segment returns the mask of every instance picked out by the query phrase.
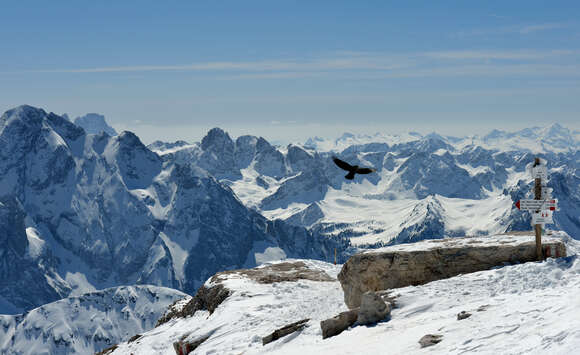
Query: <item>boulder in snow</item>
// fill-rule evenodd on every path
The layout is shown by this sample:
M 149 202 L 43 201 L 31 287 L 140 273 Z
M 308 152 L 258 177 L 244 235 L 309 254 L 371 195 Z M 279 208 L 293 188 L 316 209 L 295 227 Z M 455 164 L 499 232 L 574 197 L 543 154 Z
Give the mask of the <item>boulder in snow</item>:
M 324 340 L 325 339 L 339 334 L 351 326 L 357 321 L 358 315 L 358 309 L 352 309 L 354 310 L 345 311 L 334 317 L 321 321 L 322 336 Z
M 303 329 L 307 326 L 307 322 L 311 319 L 307 318 L 302 320 L 289 324 L 281 328 L 275 330 L 274 332 L 267 336 L 262 338 L 262 344 L 265 345 L 271 342 L 293 333 L 299 331 Z
M 209 339 L 210 335 L 207 335 L 200 338 L 193 340 L 187 340 L 184 338 L 172 344 L 177 355 L 187 355 L 194 351 L 196 348 L 208 339 Z
M 198 290 L 195 296 L 189 299 L 185 304 L 180 306 L 179 303 L 170 306 L 168 310 L 157 322 L 157 327 L 175 318 L 183 318 L 194 315 L 199 310 L 207 310 L 211 315 L 215 310 L 231 293 L 229 289 L 220 284 L 210 286 L 202 285 Z
M 421 284 L 462 274 L 485 270 L 510 263 L 518 263 L 536 260 L 536 250 L 533 236 L 498 235 L 489 237 L 474 237 L 439 239 L 429 240 L 411 244 L 396 245 L 354 255 L 344 265 L 338 277 L 344 292 L 346 305 L 351 309 L 361 306 L 361 296 L 367 291 L 376 291 Z M 555 248 L 560 256 L 566 256 L 566 247 L 560 240 L 553 238 L 543 238 L 543 245 Z
M 382 298 L 376 293 L 371 291 L 367 291 L 362 295 L 361 300 L 361 305 L 358 313 L 357 324 L 362 325 L 373 324 L 385 319 L 386 317 L 390 315 L 391 309 L 390 305 L 384 302 Z
M 419 344 L 421 345 L 421 348 L 428 347 L 437 344 L 442 341 L 443 335 L 438 335 L 428 334 L 424 336 L 419 340 Z
M 457 320 L 461 320 L 469 318 L 472 314 L 465 311 L 461 311 L 461 312 L 457 314 Z

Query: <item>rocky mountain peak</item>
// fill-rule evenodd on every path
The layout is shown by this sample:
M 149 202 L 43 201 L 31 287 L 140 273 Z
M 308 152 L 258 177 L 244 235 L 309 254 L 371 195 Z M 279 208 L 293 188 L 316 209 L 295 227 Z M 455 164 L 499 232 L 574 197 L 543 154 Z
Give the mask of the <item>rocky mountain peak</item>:
M 1 116 L 0 121 L 0 129 L 3 129 L 7 126 L 14 122 L 17 122 L 25 126 L 30 128 L 35 127 L 39 127 L 42 123 L 43 119 L 47 116 L 46 112 L 44 110 L 27 105 L 22 105 L 7 111 Z
M 220 128 L 216 127 L 217 128 L 212 128 L 202 140 L 201 145 L 202 150 L 213 150 L 219 152 L 224 151 L 228 151 L 233 152 L 234 148 L 234 144 L 228 133 Z
M 101 132 L 104 132 L 111 136 L 117 135 L 117 132 L 109 125 L 107 123 L 104 116 L 96 113 L 89 113 L 87 114 L 76 118 L 74 122 L 77 126 L 82 127 L 86 133 L 91 134 L 97 134 Z

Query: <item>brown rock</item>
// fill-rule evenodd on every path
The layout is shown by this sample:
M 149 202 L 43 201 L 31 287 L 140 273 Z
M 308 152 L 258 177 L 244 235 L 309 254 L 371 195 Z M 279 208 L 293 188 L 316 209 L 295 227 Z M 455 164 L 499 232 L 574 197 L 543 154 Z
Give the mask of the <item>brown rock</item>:
M 306 324 L 310 319 L 307 318 L 300 321 L 289 324 L 283 327 L 276 330 L 268 336 L 262 338 L 263 346 L 271 342 L 288 335 L 301 330 L 306 326 Z
M 142 335 L 141 334 L 137 334 L 133 336 L 128 340 L 128 344 L 129 343 L 133 342 L 139 339 Z
M 400 245 L 385 248 L 352 256 L 344 265 L 338 276 L 344 292 L 346 305 L 351 309 L 361 306 L 361 295 L 367 291 L 376 291 L 421 284 L 462 274 L 485 270 L 508 263 L 535 261 L 536 257 L 535 243 L 532 237 L 498 236 L 482 238 L 458 238 L 424 241 L 412 244 Z M 565 246 L 560 240 L 547 238 L 543 245 L 553 245 L 561 256 L 566 256 Z
M 357 320 L 358 316 L 358 309 L 354 309 L 349 311 L 343 312 L 336 316 L 325 320 L 321 321 L 322 337 L 324 339 L 337 335 L 354 324 Z
M 336 281 L 323 271 L 319 270 L 315 270 L 308 268 L 304 262 L 298 261 L 296 262 L 283 262 L 250 269 L 242 269 L 219 272 L 210 279 L 212 283 L 216 282 L 233 274 L 242 275 L 259 283 L 268 284 L 277 282 L 305 280 L 318 281 Z
M 427 334 L 420 339 L 419 342 L 422 348 L 434 345 L 442 341 L 443 336 L 439 335 Z
M 94 354 L 97 355 L 108 355 L 115 351 L 118 347 L 118 345 L 116 344 L 108 348 L 102 350 Z
M 192 341 L 185 340 L 185 337 L 178 341 L 179 342 L 174 342 L 173 345 L 175 351 L 177 355 L 187 355 L 194 351 L 200 345 L 208 339 L 209 339 L 210 335 L 207 335 L 202 337 L 195 340 L 190 340 Z
M 184 306 L 180 309 L 166 313 L 165 315 L 158 320 L 156 326 L 158 326 L 174 318 L 184 318 L 192 315 L 199 310 L 208 310 L 211 315 L 215 310 L 232 292 L 221 284 L 217 284 L 208 288 L 203 284 L 198 290 L 195 296 Z
M 457 320 L 462 320 L 470 317 L 472 314 L 465 311 L 461 311 L 461 312 L 457 314 Z
M 390 305 L 385 303 L 381 297 L 376 293 L 371 291 L 366 291 L 362 296 L 361 301 L 361 305 L 358 314 L 357 322 L 356 323 L 360 325 L 373 324 L 383 320 L 389 315 L 390 315 L 391 309 Z

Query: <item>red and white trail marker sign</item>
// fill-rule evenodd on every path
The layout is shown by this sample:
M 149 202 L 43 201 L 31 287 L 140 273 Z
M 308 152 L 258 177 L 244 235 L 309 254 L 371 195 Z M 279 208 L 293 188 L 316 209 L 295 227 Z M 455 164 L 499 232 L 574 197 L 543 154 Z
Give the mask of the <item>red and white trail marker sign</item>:
M 516 202 L 515 205 L 518 209 L 523 210 L 533 211 L 548 210 L 553 211 L 557 209 L 558 199 L 542 200 L 523 199 Z
M 532 215 L 532 225 L 534 226 L 536 243 L 536 252 L 538 260 L 543 260 L 542 246 L 541 239 L 542 229 L 545 224 L 553 224 L 552 214 L 557 208 L 558 199 L 552 199 L 552 189 L 547 187 L 548 176 L 547 161 L 536 156 L 533 163 L 528 164 L 527 168 L 534 180 L 534 187 L 533 191 L 534 199 L 523 199 L 516 202 L 515 204 L 518 209 L 530 211 Z
M 541 211 L 532 213 L 532 225 L 541 224 L 553 224 L 552 213 L 552 211 L 548 210 L 543 210 Z

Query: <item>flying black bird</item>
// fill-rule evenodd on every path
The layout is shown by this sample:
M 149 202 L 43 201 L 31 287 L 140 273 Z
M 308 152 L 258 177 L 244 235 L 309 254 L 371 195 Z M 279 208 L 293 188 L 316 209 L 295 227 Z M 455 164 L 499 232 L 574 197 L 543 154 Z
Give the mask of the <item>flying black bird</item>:
M 331 158 L 337 166 L 344 170 L 349 171 L 349 172 L 345 177 L 345 178 L 350 180 L 354 179 L 356 173 L 361 174 L 368 174 L 376 171 L 375 169 L 369 168 L 362 168 L 356 165 L 353 166 L 341 160 L 336 157 Z

